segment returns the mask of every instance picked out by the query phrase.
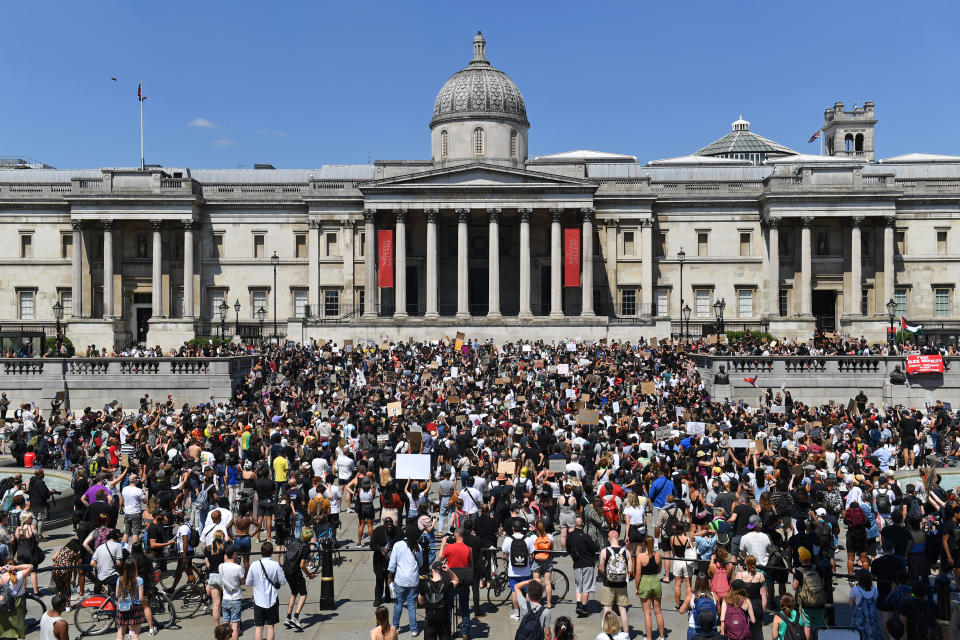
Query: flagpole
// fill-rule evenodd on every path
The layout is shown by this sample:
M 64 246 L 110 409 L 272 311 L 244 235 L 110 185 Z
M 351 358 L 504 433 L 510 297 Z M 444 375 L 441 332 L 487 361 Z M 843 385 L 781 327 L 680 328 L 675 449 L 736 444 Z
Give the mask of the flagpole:
M 140 108 L 140 147 L 141 167 L 141 171 L 145 170 L 144 153 L 143 119 L 143 101 L 141 93 L 142 93 L 142 79 L 140 85 L 140 91 L 138 91 L 138 100 Z

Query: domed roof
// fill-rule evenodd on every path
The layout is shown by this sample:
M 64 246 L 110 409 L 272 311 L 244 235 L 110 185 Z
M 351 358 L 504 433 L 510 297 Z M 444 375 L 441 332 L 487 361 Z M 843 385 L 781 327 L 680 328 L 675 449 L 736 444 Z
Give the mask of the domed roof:
M 485 40 L 479 31 L 474 40 L 474 58 L 466 68 L 453 74 L 442 87 L 438 94 L 435 102 L 431 127 L 439 123 L 473 117 L 502 117 L 525 125 L 529 124 L 526 117 L 525 103 L 522 95 L 512 80 L 503 72 L 491 66 L 485 57 Z
M 742 116 L 732 123 L 732 132 L 695 152 L 695 155 L 704 156 L 714 156 L 737 153 L 755 153 L 793 155 L 798 152 L 750 131 L 749 127 L 750 123 L 743 119 Z

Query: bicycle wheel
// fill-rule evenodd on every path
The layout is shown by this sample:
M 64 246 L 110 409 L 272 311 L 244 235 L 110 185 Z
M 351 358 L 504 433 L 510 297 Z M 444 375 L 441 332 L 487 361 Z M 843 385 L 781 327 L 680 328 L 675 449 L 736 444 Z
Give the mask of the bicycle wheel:
M 555 606 L 565 598 L 569 589 L 569 581 L 566 575 L 563 571 L 554 568 L 551 572 L 551 585 L 552 589 L 551 600 L 551 605 Z
M 91 604 L 85 605 L 81 603 L 75 610 L 74 622 L 77 629 L 83 635 L 96 635 L 104 633 L 112 626 L 115 616 L 115 609 L 111 600 L 100 597 L 87 598 L 85 602 L 90 600 Z
M 154 623 L 158 629 L 168 629 L 175 626 L 177 619 L 177 614 L 172 600 L 166 594 L 155 589 L 148 598 L 153 617 Z
M 25 602 L 26 607 L 25 618 L 25 631 L 30 631 L 39 628 L 41 618 L 48 608 L 39 597 L 31 595 L 26 597 Z
M 492 580 L 491 585 L 487 590 L 487 599 L 490 604 L 499 607 L 510 600 L 510 595 L 509 580 L 505 572 L 496 574 Z
M 207 600 L 207 596 L 203 585 L 197 582 L 193 582 L 183 586 L 174 593 L 171 597 L 181 618 L 192 618 L 200 612 Z

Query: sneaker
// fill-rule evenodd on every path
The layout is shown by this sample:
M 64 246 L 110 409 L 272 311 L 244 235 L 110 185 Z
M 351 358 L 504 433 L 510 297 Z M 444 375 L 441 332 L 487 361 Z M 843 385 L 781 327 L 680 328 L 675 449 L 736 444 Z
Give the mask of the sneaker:
M 157 627 L 152 627 L 149 632 L 149 636 L 154 636 L 158 635 L 159 631 Z
M 292 618 L 288 615 L 284 622 L 284 626 L 289 629 L 292 628 Z
M 303 632 L 304 628 L 304 627 L 299 619 L 299 617 L 295 617 L 290 620 L 291 625 L 295 628 Z
M 418 630 L 411 632 L 411 637 L 414 638 L 418 637 L 420 635 L 420 631 Z

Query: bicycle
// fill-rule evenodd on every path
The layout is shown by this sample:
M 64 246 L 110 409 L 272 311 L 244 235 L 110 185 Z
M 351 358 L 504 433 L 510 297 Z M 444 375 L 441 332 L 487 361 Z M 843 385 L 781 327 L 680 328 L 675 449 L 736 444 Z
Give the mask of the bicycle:
M 206 586 L 208 579 L 208 571 L 204 564 L 193 562 L 192 566 L 196 577 L 196 581 L 189 581 L 178 589 L 172 596 L 172 600 L 178 603 L 178 608 L 183 618 L 193 618 L 203 606 L 204 613 L 209 613 L 211 609 L 212 599 L 206 592 Z
M 105 633 L 115 624 L 116 616 L 116 601 L 113 596 L 95 595 L 86 598 L 76 605 L 74 619 L 75 625 L 80 632 L 81 636 L 94 635 Z M 176 624 L 177 614 L 173 602 L 159 583 L 160 572 L 156 571 L 154 575 L 154 587 L 147 596 L 147 601 L 152 612 L 154 625 L 159 629 L 171 628 Z M 39 626 L 39 618 L 36 625 Z
M 487 591 L 487 600 L 492 606 L 499 607 L 511 600 L 511 592 L 506 562 L 503 558 L 494 556 L 491 560 L 491 568 L 493 575 Z M 551 570 L 551 606 L 555 606 L 564 600 L 569 590 L 569 579 L 565 572 L 553 566 Z
M 25 595 L 25 631 L 29 632 L 39 628 L 41 618 L 47 610 L 46 606 L 40 598 L 36 595 Z

